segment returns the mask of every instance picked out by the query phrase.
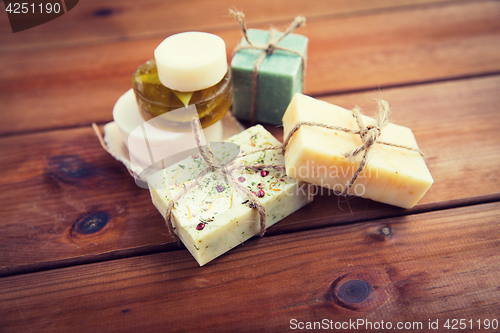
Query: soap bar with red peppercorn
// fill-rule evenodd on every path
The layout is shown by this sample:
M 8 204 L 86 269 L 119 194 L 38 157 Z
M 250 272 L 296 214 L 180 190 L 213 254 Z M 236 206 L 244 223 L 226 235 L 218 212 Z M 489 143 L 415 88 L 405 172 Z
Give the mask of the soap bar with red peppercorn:
M 174 205 L 172 222 L 176 233 L 201 266 L 212 260 L 260 232 L 260 221 L 258 212 L 236 186 L 231 185 L 223 173 L 211 171 L 190 191 L 185 194 Z M 233 176 L 256 196 L 265 208 L 267 228 L 312 201 L 308 184 L 285 176 L 283 171 L 273 169 L 259 170 L 241 168 L 234 171 Z M 207 165 L 200 155 L 196 154 L 159 172 L 148 178 L 148 182 L 153 202 L 164 218 L 168 202 L 201 172 Z M 247 152 L 269 145 L 279 145 L 279 141 L 258 124 L 226 140 L 238 145 L 241 151 Z M 267 164 L 284 165 L 284 158 L 281 150 L 269 150 L 248 155 L 237 160 L 244 165 Z M 210 144 L 215 158 L 219 156 L 230 158 L 225 146 Z

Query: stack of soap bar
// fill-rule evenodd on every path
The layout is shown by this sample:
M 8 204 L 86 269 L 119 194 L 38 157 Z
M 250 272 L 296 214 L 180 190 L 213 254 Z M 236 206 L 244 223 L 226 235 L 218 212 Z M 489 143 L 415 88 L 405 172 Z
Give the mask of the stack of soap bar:
M 272 54 L 268 55 L 259 66 L 257 84 L 254 119 L 258 123 L 265 123 L 277 125 L 281 125 L 283 115 L 294 94 L 302 91 L 302 57 L 294 53 L 280 50 L 275 50 Z M 233 80 L 233 110 L 236 117 L 243 120 L 249 120 L 249 115 L 252 96 L 252 78 L 255 62 L 264 50 L 248 49 L 242 49 L 235 54 L 232 60 L 231 65 Z M 308 38 L 297 34 L 288 34 L 278 45 L 294 50 L 306 56 L 307 52 Z M 270 32 L 266 30 L 248 29 L 248 35 L 253 44 L 266 45 L 269 40 Z M 249 45 L 243 37 L 241 44 Z M 278 32 L 277 37 L 283 35 Z
M 291 177 L 342 192 L 359 166 L 363 153 L 359 154 L 353 159 L 345 158 L 345 153 L 362 145 L 360 135 L 313 126 L 303 125 L 293 136 L 286 150 L 285 156 L 286 172 Z M 414 151 L 375 143 L 369 151 L 366 165 L 350 190 L 350 194 L 405 208 L 411 208 L 420 200 L 434 182 L 421 154 Z M 283 121 L 285 137 L 297 122 L 308 121 L 358 130 L 352 111 L 300 94 L 295 95 L 284 116 Z M 378 140 L 414 148 L 418 148 L 414 135 L 409 128 L 389 123 L 384 127 Z M 366 116 L 362 116 L 364 126 L 374 123 L 374 119 Z
M 250 207 L 249 200 L 235 186 L 230 184 L 224 174 L 212 171 L 202 179 L 200 183 L 174 204 L 172 221 L 176 233 L 200 265 L 203 265 L 260 232 L 260 218 L 257 210 Z M 310 185 L 285 176 L 283 171 L 273 169 L 260 171 L 249 169 L 238 169 L 232 175 L 254 193 L 265 208 L 267 228 L 312 201 L 308 191 Z M 200 155 L 196 154 L 159 172 L 148 178 L 148 182 L 153 202 L 161 214 L 165 217 L 167 204 L 183 187 L 194 179 L 207 165 Z M 258 124 L 226 140 L 239 145 L 240 149 L 247 152 L 268 145 L 279 145 L 279 141 Z M 252 165 L 257 163 L 283 165 L 284 158 L 280 150 L 270 150 L 249 155 L 237 160 L 246 165 Z M 231 153 L 220 145 L 212 148 L 215 158 L 226 157 Z

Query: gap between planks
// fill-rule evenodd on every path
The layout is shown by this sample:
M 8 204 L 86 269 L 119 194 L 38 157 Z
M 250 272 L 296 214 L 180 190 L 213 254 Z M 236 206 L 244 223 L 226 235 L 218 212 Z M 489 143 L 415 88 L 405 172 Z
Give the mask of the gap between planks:
M 89 38 L 81 37 L 75 41 L 68 38 L 54 42 L 40 42 L 41 38 L 27 37 L 29 42 L 20 43 L 16 43 L 8 48 L 0 48 L 0 53 L 12 53 L 21 51 L 71 48 L 77 46 L 90 46 L 107 44 L 115 42 L 143 40 L 161 38 L 176 33 L 180 32 L 178 28 L 170 28 L 162 31 L 144 32 L 141 31 L 129 34 L 126 30 L 121 36 L 117 34 L 105 37 L 100 37 Z M 364 16 L 374 14 L 400 12 L 431 8 L 442 8 L 448 6 L 454 6 L 471 3 L 486 3 L 492 0 L 421 0 L 420 2 L 403 4 L 389 4 L 367 8 L 362 5 L 357 9 L 355 4 L 351 9 L 342 7 L 326 14 L 319 10 L 313 14 L 307 13 L 306 19 L 310 22 L 340 18 L 346 18 L 360 16 Z M 261 18 L 255 14 L 256 10 L 253 8 L 247 12 L 247 22 L 250 27 L 255 28 L 265 28 L 272 24 L 275 26 L 288 25 L 293 18 L 292 12 L 285 18 Z M 227 10 L 223 12 L 219 22 L 226 18 L 227 20 L 221 24 L 209 23 L 201 27 L 195 27 L 197 31 L 210 31 L 214 33 L 218 33 L 234 29 L 237 25 L 228 17 Z M 108 8 L 100 4 L 93 9 L 94 13 L 102 8 L 114 10 L 112 7 Z M 229 8 L 235 7 L 241 9 L 233 2 L 228 2 L 227 6 L 223 6 Z M 59 27 L 58 31 L 65 30 L 61 22 L 54 22 Z M 113 18 L 112 24 L 116 24 L 120 25 L 120 19 Z M 80 9 L 81 5 L 70 12 L 73 16 Z M 3 40 L 3 45 L 9 45 L 8 41 Z M 49 30 L 44 34 L 53 34 L 53 31 Z M 149 3 L 145 2 L 141 5 L 147 7 Z M 183 27 L 183 31 L 190 30 L 186 27 Z M 293 8 L 293 3 L 286 6 Z M 84 19 L 89 19 L 90 12 Z M 143 14 L 148 14 L 147 10 L 143 13 L 139 10 Z M 118 8 L 119 13 L 123 8 Z M 256 3 L 252 7 L 260 5 Z M 78 16 L 76 20 L 82 20 Z M 126 21 L 127 17 L 121 19 Z M 8 26 L 6 21 L 4 27 Z M 97 18 L 101 20 L 104 18 Z
M 93 254 L 50 262 L 45 262 L 41 264 L 30 264 L 25 267 L 21 266 L 12 268 L 5 272 L 0 272 L 0 279 L 3 277 L 23 275 L 52 270 L 92 264 L 97 263 L 151 255 L 176 251 L 186 251 L 185 245 L 178 241 L 170 243 L 156 245 L 140 248 L 114 251 L 97 255 Z M 406 217 L 444 211 L 457 209 L 494 203 L 500 201 L 500 193 L 491 195 L 460 199 L 447 202 L 427 204 L 399 213 L 387 215 L 373 219 L 369 218 L 363 218 L 346 222 L 341 222 L 334 225 L 324 225 L 308 228 L 306 227 L 289 232 L 273 232 L 271 227 L 263 238 L 275 237 L 295 233 L 300 234 L 306 232 L 342 227 L 358 225 L 371 222 L 375 223 L 390 219 L 394 219 L 400 217 Z M 246 241 L 247 242 L 259 236 L 255 236 Z M 227 255 L 233 249 L 222 255 Z
M 359 93 L 364 93 L 372 91 L 380 91 L 401 88 L 414 87 L 447 82 L 460 81 L 472 79 L 478 79 L 490 77 L 500 76 L 500 71 L 498 72 L 494 72 L 480 73 L 472 75 L 467 75 L 451 77 L 446 77 L 423 81 L 419 81 L 397 84 L 392 84 L 367 87 L 363 87 L 358 89 L 344 90 L 335 90 L 306 94 L 309 96 L 316 98 L 324 98 Z M 8 137 L 15 137 L 33 134 L 46 133 L 54 131 L 78 129 L 79 128 L 91 127 L 92 123 L 87 122 L 85 123 L 63 126 L 57 126 L 49 128 L 44 128 L 0 133 L 0 139 Z M 114 120 L 111 118 L 106 121 L 96 121 L 95 124 L 101 127 Z
M 468 159 L 455 154 L 456 150 L 461 148 L 459 134 L 465 134 L 466 144 L 462 148 L 477 153 L 480 146 L 476 145 L 484 130 L 490 131 L 495 128 L 498 121 L 494 107 L 486 103 L 495 102 L 494 94 L 500 82 L 497 78 L 484 78 L 480 80 L 469 80 L 458 83 L 440 84 L 436 86 L 426 85 L 416 89 L 397 89 L 385 92 L 398 106 L 412 107 L 401 112 L 399 118 L 415 125 L 416 135 L 424 139 L 423 146 L 430 150 L 430 167 L 435 171 L 436 183 L 426 196 L 420 207 L 415 208 L 416 213 L 431 210 L 438 210 L 481 203 L 498 201 L 499 183 L 495 179 L 494 167 L 498 154 L 487 160 L 489 151 L 495 154 L 494 145 L 496 134 L 492 133 L 489 141 L 483 141 L 484 146 L 480 157 L 486 159 L 477 167 Z M 102 260 L 112 259 L 121 256 L 128 256 L 133 253 L 163 251 L 162 246 L 175 246 L 173 242 L 150 236 L 158 230 L 159 220 L 149 224 L 148 231 L 143 230 L 139 232 L 149 236 L 138 237 L 132 233 L 138 231 L 131 227 L 131 242 L 119 249 L 103 247 L 103 251 L 78 256 L 74 258 L 55 258 L 50 262 L 43 260 L 5 269 L 5 274 L 13 274 L 20 271 L 47 269 L 62 265 L 77 264 L 92 260 L 93 255 Z M 320 229 L 328 225 L 353 223 L 392 216 L 412 213 L 388 209 L 364 199 L 361 204 L 370 207 L 361 207 L 355 217 L 332 209 L 319 213 L 312 222 L 313 227 L 308 223 L 305 227 L 301 221 L 311 216 L 309 206 L 298 212 L 286 223 L 270 229 L 268 235 L 290 233 L 308 229 Z M 53 154 L 55 150 L 60 154 L 71 148 L 75 138 L 81 142 L 84 137 L 82 156 L 95 162 L 100 161 L 97 168 L 103 168 L 108 176 L 115 172 L 120 171 L 123 167 L 106 155 L 98 145 L 97 141 L 90 146 L 84 142 L 95 138 L 89 128 L 84 136 L 68 133 L 73 139 L 69 141 L 68 147 L 61 143 L 55 148 L 42 151 L 40 154 Z M 465 131 L 452 136 L 452 143 L 445 139 L 438 140 L 428 131 L 435 131 L 455 133 L 464 120 L 471 126 L 477 126 L 475 132 Z M 365 99 L 368 95 L 355 94 L 351 96 L 342 96 L 340 100 L 334 99 L 340 106 Z M 471 182 L 483 182 L 489 177 L 493 177 L 491 182 L 485 182 L 483 186 L 469 186 L 464 193 L 460 188 Z M 71 198 L 74 189 L 70 183 L 67 193 L 62 183 L 62 190 L 54 194 L 54 200 L 62 193 Z M 483 119 L 478 119 L 470 113 L 470 103 L 477 106 Z M 65 137 L 66 133 L 61 133 L 52 138 L 47 138 L 47 144 L 54 144 L 56 137 Z M 40 170 L 30 167 L 28 163 L 24 172 L 39 174 Z M 444 121 L 449 116 L 455 116 L 444 123 L 442 127 L 435 127 L 434 122 Z M 92 207 L 85 206 L 75 210 L 81 212 L 92 211 Z M 30 138 L 22 138 L 17 146 L 29 143 Z M 313 210 L 318 208 L 327 198 L 318 198 L 318 203 Z M 465 182 L 461 179 L 464 172 L 471 172 Z M 117 178 L 129 180 L 129 176 L 124 174 L 111 181 L 112 184 Z M 134 216 L 144 216 L 137 213 L 138 209 L 130 208 Z M 333 221 L 330 214 L 334 211 L 340 213 Z M 76 212 L 65 212 L 71 221 Z M 439 149 L 439 145 L 451 145 L 451 149 Z M 19 236 L 27 236 L 29 231 L 23 229 Z M 110 233 L 107 237 L 112 240 L 119 234 Z M 439 118 L 440 110 L 443 106 L 447 110 Z M 142 242 L 143 238 L 155 239 L 146 243 Z M 354 205 L 359 204 L 361 199 L 351 201 Z M 13 218 L 18 219 L 20 215 L 13 214 Z M 105 155 L 109 160 L 100 160 Z M 118 213 L 116 217 L 125 218 Z M 110 229 L 117 232 L 122 229 Z M 450 189 L 455 194 L 448 194 Z M 51 201 L 44 200 L 45 205 Z M 89 205 L 96 203 L 90 200 Z
M 349 18 L 311 23 L 305 27 L 303 33 L 311 38 L 306 93 L 353 90 L 368 86 L 377 87 L 382 83 L 386 86 L 439 78 L 498 71 L 497 51 L 493 46 L 498 39 L 500 26 L 495 14 L 499 8 L 495 2 L 477 4 L 473 3 L 444 7 L 442 11 L 425 9 L 397 14 L 388 13 L 368 16 L 358 19 Z M 150 58 L 150 52 L 145 52 L 156 45 L 153 39 L 132 43 L 126 42 L 97 47 L 68 49 L 63 54 L 58 50 L 42 51 L 39 57 L 46 62 L 32 61 L 16 53 L 6 55 L 4 70 L 3 80 L 0 84 L 5 86 L 4 92 L 5 124 L 12 124 L 2 128 L 0 132 L 9 133 L 58 126 L 104 121 L 110 119 L 110 111 L 117 98 L 130 88 L 129 76 L 140 62 Z M 27 82 L 11 64 L 23 64 L 24 71 L 30 71 L 31 81 Z M 239 40 L 240 31 L 236 29 L 223 34 L 226 40 Z M 422 17 L 437 24 L 422 26 Z M 89 112 L 82 113 L 81 105 L 86 105 Z M 82 65 L 75 68 L 69 58 Z M 17 108 L 25 109 L 20 117 Z M 105 67 L 107 78 L 101 75 Z M 70 68 L 74 75 L 66 76 Z M 90 100 L 83 97 L 90 95 L 94 97 Z M 50 116 L 40 116 L 46 113 Z
M 118 331 L 144 329 L 146 324 L 156 323 L 156 327 L 170 323 L 171 328 L 188 325 L 191 332 L 201 323 L 209 323 L 204 331 L 220 331 L 221 327 L 249 328 L 250 324 L 277 331 L 292 318 L 306 319 L 371 317 L 395 320 L 425 320 L 432 318 L 453 318 L 460 314 L 476 319 L 498 314 L 498 250 L 498 241 L 492 232 L 498 225 L 499 204 L 490 204 L 472 209 L 459 209 L 450 214 L 444 212 L 430 213 L 425 218 L 391 219 L 354 226 L 278 237 L 255 243 L 250 249 L 241 247 L 212 264 L 199 268 L 187 252 L 169 257 L 157 255 L 41 273 L 0 279 L 0 297 L 4 305 L 0 310 L 3 327 L 59 329 L 63 331 L 72 326 L 81 331 L 100 331 L 105 326 Z M 389 296 L 381 299 L 371 298 L 354 304 L 351 309 L 329 297 L 336 280 L 361 279 L 377 286 L 372 295 L 379 289 Z M 383 227 L 391 227 L 390 235 L 383 236 L 379 233 Z

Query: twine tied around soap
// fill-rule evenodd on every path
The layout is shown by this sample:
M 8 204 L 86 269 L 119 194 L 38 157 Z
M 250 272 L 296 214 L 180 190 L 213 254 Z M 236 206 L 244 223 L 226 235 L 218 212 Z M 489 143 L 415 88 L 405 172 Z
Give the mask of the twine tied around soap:
M 383 127 L 388 124 L 388 115 L 390 110 L 388 101 L 377 99 L 378 109 L 378 115 L 374 123 L 366 126 L 363 125 L 361 109 L 356 105 L 352 111 L 353 118 L 354 117 L 359 130 L 355 130 L 338 126 L 333 126 L 321 123 L 304 121 L 303 122 L 299 122 L 292 128 L 283 141 L 283 155 L 294 133 L 298 131 L 300 127 L 304 125 L 321 127 L 342 132 L 359 135 L 363 144 L 355 149 L 349 151 L 344 154 L 345 157 L 351 159 L 364 152 L 360 163 L 355 173 L 345 188 L 339 195 L 343 196 L 347 196 L 350 189 L 366 165 L 367 161 L 367 157 L 369 152 L 375 143 L 404 149 L 417 152 L 423 156 L 423 154 L 419 149 L 407 146 L 381 141 L 379 140 Z
M 236 162 L 239 159 L 252 154 L 268 150 L 280 150 L 284 154 L 294 134 L 304 125 L 320 127 L 352 134 L 359 135 L 362 142 L 360 146 L 355 149 L 348 151 L 343 155 L 347 158 L 354 158 L 362 152 L 364 152 L 358 168 L 344 190 L 338 194 L 342 196 L 347 196 L 350 189 L 360 174 L 366 166 L 368 154 L 375 143 L 404 149 L 416 152 L 423 156 L 423 153 L 417 148 L 387 142 L 379 140 L 382 130 L 388 123 L 389 104 L 385 100 L 377 99 L 379 113 L 374 123 L 364 126 L 362 119 L 361 109 L 357 106 L 352 110 L 352 114 L 356 121 L 358 130 L 337 126 L 328 125 L 323 123 L 304 121 L 296 123 L 293 128 L 289 131 L 280 145 L 264 147 L 241 153 L 229 162 L 225 164 L 215 164 L 213 154 L 208 144 L 206 151 L 203 147 L 200 140 L 201 134 L 201 128 L 198 120 L 194 118 L 191 123 L 194 133 L 196 144 L 201 155 L 208 166 L 203 170 L 173 198 L 167 203 L 166 216 L 166 225 L 168 230 L 172 237 L 177 238 L 172 225 L 171 215 L 175 203 L 193 188 L 211 171 L 218 172 L 222 172 L 227 175 L 232 182 L 248 199 L 254 208 L 258 210 L 260 218 L 260 236 L 263 236 L 266 230 L 266 216 L 265 209 L 252 192 L 251 192 L 232 175 L 233 170 L 248 168 L 258 170 L 267 168 L 280 169 L 286 169 L 284 165 L 255 164 L 251 165 L 240 164 Z M 106 145 L 96 124 L 91 124 L 104 150 L 111 154 Z M 127 168 L 130 174 L 135 178 L 135 175 Z
M 202 131 L 198 119 L 194 118 L 191 123 L 197 147 L 200 154 L 208 166 L 204 169 L 190 182 L 168 202 L 165 215 L 167 228 L 172 237 L 177 238 L 172 223 L 172 210 L 176 202 L 192 189 L 198 185 L 203 178 L 210 172 L 221 172 L 226 175 L 229 179 L 242 193 L 257 210 L 260 218 L 260 231 L 259 235 L 262 237 L 266 230 L 266 215 L 265 208 L 251 191 L 234 177 L 232 173 L 238 169 L 251 169 L 258 170 L 267 168 L 280 169 L 284 169 L 284 165 L 263 164 L 259 163 L 248 165 L 238 163 L 237 160 L 246 156 L 263 151 L 281 149 L 282 145 L 259 148 L 251 151 L 241 153 L 226 164 L 215 164 L 212 151 L 207 144 L 206 149 L 202 146 L 200 138 Z
M 255 122 L 255 105 L 257 93 L 257 87 L 258 69 L 263 60 L 269 55 L 271 55 L 275 50 L 279 50 L 294 53 L 302 58 L 302 69 L 303 81 L 305 78 L 307 56 L 295 50 L 278 45 L 284 38 L 298 28 L 306 23 L 306 18 L 303 16 L 297 16 L 294 20 L 284 32 L 282 36 L 276 39 L 277 30 L 274 27 L 269 30 L 270 34 L 269 39 L 267 44 L 257 44 L 252 42 L 249 38 L 244 13 L 240 11 L 229 9 L 230 16 L 237 20 L 243 35 L 248 44 L 249 45 L 238 45 L 234 50 L 235 53 L 242 49 L 255 49 L 263 51 L 255 61 L 252 76 L 252 80 L 251 101 L 249 113 L 249 119 L 252 124 Z

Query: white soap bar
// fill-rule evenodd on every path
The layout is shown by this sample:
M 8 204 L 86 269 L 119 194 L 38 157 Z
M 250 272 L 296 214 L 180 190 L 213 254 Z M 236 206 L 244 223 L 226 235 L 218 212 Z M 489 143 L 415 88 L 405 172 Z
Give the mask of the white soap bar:
M 363 152 L 352 159 L 346 158 L 344 154 L 363 145 L 359 135 L 313 126 L 303 125 L 294 135 L 286 150 L 285 156 L 286 172 L 291 177 L 341 192 L 349 182 L 360 164 Z M 434 182 L 421 154 L 414 151 L 375 143 L 370 149 L 366 165 L 350 190 L 350 194 L 405 208 L 411 208 L 420 200 Z M 285 137 L 297 122 L 307 121 L 356 130 L 359 129 L 351 111 L 301 94 L 296 94 L 287 109 L 283 118 Z M 388 123 L 382 130 L 378 140 L 419 149 L 414 136 L 410 128 Z M 361 116 L 365 126 L 374 123 L 374 119 L 366 116 Z
M 259 215 L 256 209 L 250 208 L 248 200 L 235 186 L 228 183 L 225 175 L 218 172 L 210 172 L 199 184 L 186 194 L 174 205 L 172 221 L 177 234 L 199 264 L 203 265 L 260 232 Z M 258 171 L 247 169 L 239 169 L 232 174 L 251 191 L 263 197 L 257 199 L 265 206 L 267 228 L 313 200 L 309 192 L 309 185 L 283 175 L 283 171 L 274 170 Z M 159 172 L 148 178 L 148 182 L 153 202 L 165 219 L 168 202 L 207 166 L 199 154 L 195 155 Z M 279 141 L 258 124 L 225 141 L 236 143 L 244 152 L 268 145 L 279 145 Z M 283 165 L 284 159 L 280 150 L 269 150 L 244 157 L 238 160 L 245 165 L 252 165 L 256 163 Z M 211 148 L 215 157 L 229 158 L 230 151 L 220 146 Z
M 129 150 L 131 164 L 134 170 L 140 169 L 144 170 L 155 164 L 162 165 L 161 161 L 163 161 L 163 168 L 176 162 L 184 158 L 189 155 L 183 155 L 184 152 L 197 148 L 193 132 L 173 132 L 162 129 L 155 126 L 155 119 L 145 121 L 140 114 L 133 89 L 132 88 L 118 99 L 113 110 L 113 116 L 114 120 L 120 129 L 123 139 Z M 222 122 L 220 121 L 203 129 L 200 137 L 202 144 L 221 141 L 223 133 Z M 187 108 L 180 109 L 183 114 L 191 113 L 190 118 L 197 116 L 195 105 L 191 105 Z
M 186 92 L 201 90 L 212 86 L 220 82 L 227 72 L 227 60 L 225 43 L 223 39 L 218 36 L 212 34 L 201 32 L 186 32 L 173 35 L 167 38 L 155 49 L 154 54 L 160 82 L 165 86 L 171 89 Z

